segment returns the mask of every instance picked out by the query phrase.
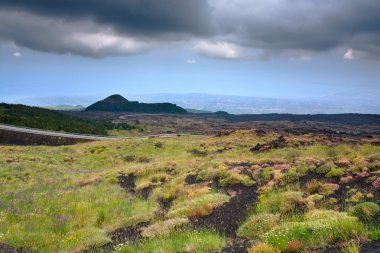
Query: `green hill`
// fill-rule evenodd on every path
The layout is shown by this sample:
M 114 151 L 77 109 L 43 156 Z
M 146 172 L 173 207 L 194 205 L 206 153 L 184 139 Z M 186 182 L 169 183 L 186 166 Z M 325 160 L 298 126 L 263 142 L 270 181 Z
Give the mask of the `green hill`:
M 120 95 L 113 95 L 104 99 L 93 104 L 86 108 L 86 111 L 99 111 L 122 112 L 126 112 L 149 113 L 163 113 L 184 114 L 188 112 L 186 110 L 174 104 L 170 103 L 142 103 L 135 101 L 129 101 Z
M 13 104 L 0 103 L 0 123 L 13 125 L 34 128 L 56 131 L 101 135 L 106 135 L 108 129 L 113 129 L 116 127 L 120 129 L 129 129 L 130 126 L 126 124 L 120 124 L 116 126 L 114 123 L 106 121 L 100 121 L 86 120 L 67 115 L 59 112 L 43 108 L 27 106 L 18 104 L 17 105 Z

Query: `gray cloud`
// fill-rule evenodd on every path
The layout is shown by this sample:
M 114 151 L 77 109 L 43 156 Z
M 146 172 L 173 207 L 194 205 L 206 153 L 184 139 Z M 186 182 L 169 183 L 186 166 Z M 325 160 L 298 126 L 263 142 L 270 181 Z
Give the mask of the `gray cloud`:
M 340 47 L 353 48 L 372 55 L 376 53 L 380 57 L 379 45 L 380 27 L 380 17 L 377 12 L 380 8 L 380 2 L 376 0 L 357 1 L 353 0 L 338 1 L 326 0 L 275 0 L 271 1 L 263 0 L 258 0 L 253 3 L 247 0 L 236 0 L 232 2 L 225 0 L 211 0 L 215 10 L 213 14 L 219 29 L 218 33 L 230 35 L 233 41 L 249 47 L 264 49 L 270 54 L 286 50 L 300 50 L 316 52 L 325 51 Z
M 90 20 L 66 21 L 58 19 L 52 19 L 25 13 L 10 11 L 5 12 L 0 10 L 0 24 L 7 24 L 5 25 L 0 25 L 0 39 L 12 41 L 18 45 L 27 47 L 36 50 L 61 54 L 68 53 L 91 57 L 99 58 L 112 55 L 127 55 L 141 53 L 157 45 L 158 42 L 148 41 L 135 37 L 121 36 L 114 32 L 112 28 L 98 25 Z
M 242 48 L 258 50 L 263 52 L 261 57 L 265 58 L 282 53 L 304 56 L 314 53 L 337 49 L 341 49 L 345 52 L 351 47 L 354 58 L 367 58 L 380 59 L 380 5 L 380 1 L 376 0 L 359 1 L 355 0 L 336 1 L 332 0 L 210 0 L 84 0 L 33 0 L 0 0 L 0 38 L 14 42 L 18 45 L 42 51 L 77 54 L 95 57 L 104 57 L 109 55 L 130 54 L 139 53 L 167 42 L 189 39 L 198 40 L 208 48 L 195 47 L 198 52 L 210 57 L 228 55 L 221 45 L 236 45 Z

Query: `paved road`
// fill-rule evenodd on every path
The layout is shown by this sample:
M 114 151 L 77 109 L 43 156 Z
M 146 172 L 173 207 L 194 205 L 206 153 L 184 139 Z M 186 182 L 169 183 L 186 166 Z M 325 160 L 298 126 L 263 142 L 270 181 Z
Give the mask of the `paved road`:
M 93 141 L 100 140 L 116 140 L 117 138 L 101 136 L 87 135 L 83 134 L 65 133 L 51 131 L 45 130 L 36 129 L 21 127 L 14 126 L 2 124 L 0 124 L 0 129 L 5 130 L 26 133 L 39 135 L 50 136 L 66 138 L 82 139 L 87 140 L 95 140 Z
M 188 136 L 191 134 L 162 134 L 150 135 L 134 137 L 124 137 L 120 138 L 114 137 L 99 136 L 91 135 L 80 134 L 68 133 L 57 132 L 45 130 L 35 129 L 23 127 L 14 126 L 10 125 L 0 124 L 0 129 L 17 132 L 27 133 L 39 135 L 50 136 L 60 137 L 65 138 L 69 138 L 89 140 L 95 140 L 93 141 L 102 140 L 108 140 L 131 139 L 137 139 L 160 138 L 167 138 L 179 136 Z M 203 135 L 198 135 L 201 136 Z

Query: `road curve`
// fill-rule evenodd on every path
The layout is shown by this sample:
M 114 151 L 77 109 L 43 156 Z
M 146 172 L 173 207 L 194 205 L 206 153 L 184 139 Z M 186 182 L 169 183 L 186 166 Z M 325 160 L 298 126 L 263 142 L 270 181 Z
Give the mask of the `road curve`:
M 99 136 L 91 135 L 79 134 L 69 133 L 65 133 L 52 131 L 37 129 L 22 127 L 15 126 L 3 124 L 0 124 L 0 130 L 5 130 L 24 133 L 39 135 L 48 136 L 67 138 L 75 139 L 88 140 L 95 140 L 93 141 L 102 140 L 116 140 L 119 138 L 111 137 Z

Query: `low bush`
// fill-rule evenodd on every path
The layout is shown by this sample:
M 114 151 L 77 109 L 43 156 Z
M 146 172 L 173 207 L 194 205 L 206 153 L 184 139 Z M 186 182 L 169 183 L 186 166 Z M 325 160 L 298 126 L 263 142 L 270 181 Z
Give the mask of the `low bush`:
M 281 179 L 281 184 L 283 185 L 292 184 L 290 183 L 298 182 L 300 177 L 300 174 L 298 172 L 294 171 L 288 171 Z
M 251 238 L 258 237 L 267 232 L 278 224 L 280 218 L 279 215 L 263 213 L 263 214 L 252 215 L 252 216 L 248 218 L 248 220 L 239 227 L 237 234 L 240 237 Z
M 332 170 L 332 169 L 336 168 L 334 164 L 332 163 L 326 163 L 320 166 L 316 169 L 316 173 L 321 174 L 325 174 Z
M 357 203 L 363 201 L 365 198 L 364 194 L 360 191 L 355 190 L 357 189 L 351 189 L 356 191 L 349 191 L 348 196 L 349 194 L 349 198 L 346 199 L 346 202 L 353 203 Z
M 198 217 L 207 215 L 213 212 L 213 209 L 220 206 L 226 202 L 228 202 L 230 197 L 226 195 L 218 193 L 206 193 L 208 194 L 201 195 L 189 200 L 184 198 L 184 200 L 174 204 L 170 209 L 167 216 L 171 218 L 178 217 Z
M 343 177 L 344 173 L 344 169 L 340 168 L 334 168 L 330 170 L 325 176 L 327 178 L 339 178 Z
M 232 170 L 234 171 L 229 171 L 225 177 L 220 179 L 219 181 L 219 185 L 222 187 L 224 187 L 228 185 L 242 184 L 246 186 L 251 186 L 256 183 L 255 182 L 251 180 L 249 176 L 240 174 L 239 173 L 238 171 Z
M 306 201 L 303 197 L 303 193 L 295 191 L 289 191 L 280 193 L 276 192 L 271 192 L 266 194 L 262 194 L 259 198 L 259 202 L 256 208 L 256 213 L 275 213 L 286 214 L 300 212 L 298 213 L 304 212 L 307 208 Z
M 306 189 L 307 193 L 312 194 L 322 193 L 321 192 L 322 186 L 323 184 L 319 181 L 315 179 L 313 179 L 309 181 L 306 184 Z
M 271 180 L 273 178 L 274 172 L 274 171 L 272 167 L 266 167 L 268 168 L 261 169 L 257 175 L 258 178 L 263 180 L 266 181 Z
M 353 207 L 352 214 L 360 219 L 361 221 L 366 222 L 371 222 L 376 215 L 379 211 L 380 209 L 379 205 L 373 202 L 366 202 L 358 204 L 357 205 Z
M 376 228 L 369 232 L 368 237 L 369 241 L 379 241 L 380 239 L 380 228 Z
M 315 210 L 317 211 L 312 211 L 306 214 L 303 221 L 295 222 L 286 222 L 271 230 L 263 235 L 263 238 L 265 242 L 274 246 L 285 252 L 288 243 L 298 240 L 305 243 L 305 248 L 309 248 L 322 247 L 336 243 L 343 242 L 358 238 L 364 236 L 366 231 L 363 225 L 354 217 L 350 216 L 345 213 L 341 213 L 333 211 L 327 211 Z
M 198 173 L 197 180 L 200 181 L 208 181 L 213 180 L 218 178 L 222 178 L 227 176 L 227 168 L 221 167 L 223 168 L 209 167 L 204 169 L 203 169 Z

